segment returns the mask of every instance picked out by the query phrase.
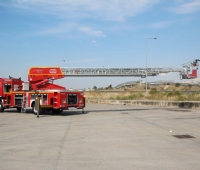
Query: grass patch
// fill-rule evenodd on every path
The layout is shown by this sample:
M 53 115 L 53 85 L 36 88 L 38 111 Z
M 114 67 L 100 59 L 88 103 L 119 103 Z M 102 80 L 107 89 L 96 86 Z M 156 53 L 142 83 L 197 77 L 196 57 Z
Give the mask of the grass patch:
M 120 95 L 116 96 L 116 98 L 114 99 L 119 100 L 134 100 L 143 98 L 145 96 L 141 93 L 137 93 L 139 94 L 134 94 L 124 95 Z
M 149 94 L 153 95 L 158 93 L 157 89 L 156 88 L 152 88 L 149 93 Z
M 178 91 L 165 92 L 161 92 L 156 89 L 158 88 L 152 88 L 149 92 L 147 96 L 145 92 L 132 92 L 128 91 L 121 93 L 123 92 L 111 92 L 113 93 L 106 92 L 108 93 L 102 92 L 87 92 L 85 93 L 85 97 L 87 97 L 87 99 L 92 99 L 113 100 L 146 100 L 144 99 L 153 100 L 163 100 L 182 101 L 200 101 L 200 94 L 198 93 L 192 93 L 188 94 L 186 93 L 182 93 Z
M 180 83 L 176 83 L 175 86 L 176 87 L 180 87 L 182 85 Z

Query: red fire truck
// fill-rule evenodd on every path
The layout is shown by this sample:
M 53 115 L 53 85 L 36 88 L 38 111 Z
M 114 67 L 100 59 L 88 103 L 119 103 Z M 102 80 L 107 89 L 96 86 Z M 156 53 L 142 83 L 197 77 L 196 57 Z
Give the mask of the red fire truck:
M 6 109 L 12 108 L 16 108 L 18 112 L 22 111 L 24 112 L 28 109 L 32 109 L 33 113 L 37 112 L 35 108 L 35 101 L 36 97 L 40 97 L 41 112 L 50 111 L 57 114 L 62 112 L 63 110 L 67 110 L 68 108 L 73 107 L 78 109 L 82 109 L 84 113 L 85 102 L 84 93 L 75 91 L 67 91 L 65 87 L 58 85 L 54 84 L 54 81 L 65 77 L 62 71 L 59 67 L 30 67 L 28 74 L 28 82 L 21 81 L 21 78 L 13 78 L 9 76 L 9 78 L 0 78 L 0 112 L 2 112 Z

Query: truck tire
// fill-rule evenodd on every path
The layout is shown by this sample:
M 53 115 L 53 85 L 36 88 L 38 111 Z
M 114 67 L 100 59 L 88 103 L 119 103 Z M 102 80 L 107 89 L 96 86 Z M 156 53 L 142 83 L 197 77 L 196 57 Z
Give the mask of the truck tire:
M 63 110 L 61 109 L 52 109 L 52 113 L 55 114 L 61 114 Z
M 16 108 L 18 112 L 21 112 L 21 107 L 18 107 Z
M 37 115 L 37 112 L 35 108 L 35 101 L 32 105 L 32 113 L 34 113 L 34 115 Z M 39 114 L 44 114 L 45 112 L 45 110 L 41 109 L 40 108 Z
M 35 107 L 35 101 L 32 105 L 32 113 L 34 113 L 34 115 L 38 115 L 37 114 Z
M 4 108 L 2 103 L 0 103 L 0 112 L 4 112 Z

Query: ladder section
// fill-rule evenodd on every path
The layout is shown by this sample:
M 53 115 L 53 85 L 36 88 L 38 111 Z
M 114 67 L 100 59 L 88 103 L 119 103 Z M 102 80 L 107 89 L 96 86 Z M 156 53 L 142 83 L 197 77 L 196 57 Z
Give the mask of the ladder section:
M 182 69 L 168 68 L 61 68 L 62 71 L 65 76 L 80 77 L 91 77 L 113 76 L 121 76 L 121 77 L 125 76 L 140 77 L 153 76 L 157 76 L 157 75 L 162 73 L 177 72 L 182 72 Z
M 26 108 L 28 107 L 28 93 L 25 93 L 25 96 L 23 96 L 22 101 L 21 111 L 24 112 L 26 112 Z

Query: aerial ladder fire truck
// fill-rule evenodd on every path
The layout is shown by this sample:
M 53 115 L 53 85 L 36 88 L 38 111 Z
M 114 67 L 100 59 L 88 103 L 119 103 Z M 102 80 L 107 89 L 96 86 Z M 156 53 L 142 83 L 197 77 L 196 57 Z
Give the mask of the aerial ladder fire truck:
M 9 78 L 0 78 L 0 112 L 2 112 L 6 109 L 11 108 L 15 108 L 19 111 L 26 111 L 26 109 L 32 108 L 32 112 L 36 114 L 38 110 L 35 108 L 36 98 L 40 97 L 41 112 L 47 111 L 51 111 L 54 113 L 60 113 L 64 110 L 66 110 L 71 107 L 84 110 L 85 104 L 85 98 L 83 92 L 73 91 L 67 91 L 65 87 L 55 84 L 54 85 L 54 81 L 65 77 L 97 77 L 118 76 L 122 77 L 126 76 L 137 77 L 156 76 L 163 73 L 179 72 L 181 79 L 192 79 L 197 78 L 197 73 L 199 64 L 198 63 L 200 60 L 197 59 L 189 63 L 183 64 L 181 69 L 167 68 L 71 68 L 49 67 L 30 67 L 28 74 L 28 82 L 21 81 L 21 78 L 13 78 L 9 76 Z
M 6 109 L 11 108 L 15 108 L 19 111 L 26 111 L 26 109 L 32 109 L 32 112 L 36 114 L 38 112 L 35 108 L 35 101 L 38 96 L 40 98 L 41 112 L 47 111 L 51 111 L 54 113 L 61 113 L 62 111 L 72 107 L 79 109 L 84 109 L 85 105 L 85 100 L 83 92 L 71 91 L 67 91 L 65 87 L 58 85 L 54 84 L 54 81 L 65 77 L 62 71 L 59 67 L 33 67 L 29 69 L 28 78 L 28 82 L 21 81 L 21 78 L 13 78 L 9 76 L 9 78 L 0 78 L 0 112 L 2 112 Z

